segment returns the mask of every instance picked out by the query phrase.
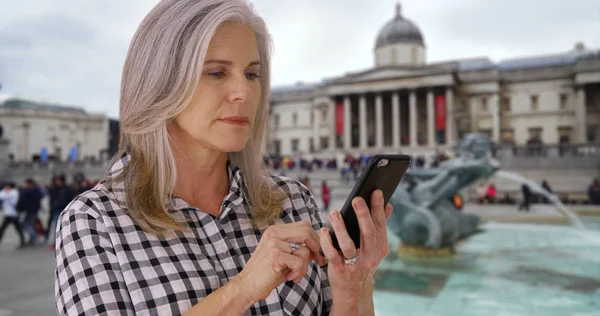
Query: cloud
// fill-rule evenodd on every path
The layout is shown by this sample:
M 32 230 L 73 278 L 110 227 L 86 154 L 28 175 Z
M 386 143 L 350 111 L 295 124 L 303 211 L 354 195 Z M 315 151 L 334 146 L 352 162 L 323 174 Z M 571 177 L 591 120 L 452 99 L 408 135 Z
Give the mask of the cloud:
M 158 1 L 154 0 L 111 0 L 95 1 L 63 0 L 59 2 L 40 0 L 5 1 L 0 12 L 0 81 L 3 94 L 84 107 L 93 112 L 104 112 L 113 117 L 117 116 L 121 70 L 131 38 L 142 19 Z M 542 2 L 535 0 L 471 0 L 451 1 L 429 0 L 402 0 L 402 14 L 414 22 L 423 33 L 427 47 L 428 60 L 433 61 L 484 56 L 497 60 L 506 58 L 563 52 L 572 48 L 575 42 L 582 41 L 595 48 L 600 47 L 600 2 L 596 0 L 582 0 L 574 1 L 550 0 Z M 254 0 L 256 9 L 265 18 L 274 41 L 274 48 L 272 82 L 276 85 L 301 81 L 314 82 L 348 72 L 373 67 L 373 48 L 377 34 L 383 25 L 394 16 L 395 0 L 368 1 L 360 0 L 306 0 L 300 1 Z

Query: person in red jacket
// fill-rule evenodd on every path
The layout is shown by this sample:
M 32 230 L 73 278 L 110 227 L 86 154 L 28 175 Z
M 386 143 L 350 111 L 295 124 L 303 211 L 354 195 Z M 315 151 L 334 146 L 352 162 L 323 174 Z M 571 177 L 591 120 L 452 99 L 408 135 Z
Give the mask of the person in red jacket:
M 490 184 L 487 190 L 487 194 L 486 196 L 487 202 L 491 204 L 495 203 L 496 198 L 496 194 L 497 194 L 495 186 L 492 184 Z
M 331 191 L 325 180 L 322 181 L 321 191 L 322 199 L 324 207 L 322 208 L 326 211 L 328 211 L 331 197 Z

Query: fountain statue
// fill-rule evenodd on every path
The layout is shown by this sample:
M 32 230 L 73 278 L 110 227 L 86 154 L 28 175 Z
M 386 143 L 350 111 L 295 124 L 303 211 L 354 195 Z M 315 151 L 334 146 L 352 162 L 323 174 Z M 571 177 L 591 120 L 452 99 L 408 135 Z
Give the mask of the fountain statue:
M 458 157 L 454 159 L 444 161 L 437 168 L 427 169 L 409 169 L 391 199 L 394 210 L 388 223 L 389 230 L 402 239 L 403 245 L 413 247 L 429 248 L 434 250 L 447 249 L 452 253 L 454 244 L 459 240 L 467 237 L 479 231 L 478 227 L 481 219 L 476 215 L 461 213 L 452 201 L 461 189 L 466 188 L 480 179 L 490 177 L 499 167 L 499 163 L 489 156 L 490 142 L 488 136 L 481 134 L 469 134 L 456 145 Z

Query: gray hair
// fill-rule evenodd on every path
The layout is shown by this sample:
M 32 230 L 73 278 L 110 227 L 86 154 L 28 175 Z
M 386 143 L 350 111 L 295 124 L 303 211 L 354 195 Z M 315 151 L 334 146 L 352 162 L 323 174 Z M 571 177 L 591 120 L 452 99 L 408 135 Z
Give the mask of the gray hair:
M 161 0 L 144 19 L 133 37 L 123 69 L 120 100 L 121 133 L 118 157 L 126 152 L 131 154 L 130 162 L 118 177 L 124 182 L 126 191 L 126 210 L 135 222 L 147 231 L 159 233 L 169 229 L 182 229 L 168 213 L 176 180 L 176 166 L 167 131 L 167 124 L 189 105 L 201 77 L 204 62 L 211 39 L 219 27 L 225 23 L 236 23 L 250 26 L 255 31 L 261 62 L 260 74 L 261 96 L 251 137 L 243 150 L 237 153 L 229 153 L 229 159 L 243 171 L 248 203 L 256 220 L 270 220 L 279 216 L 283 199 L 279 191 L 272 192 L 267 171 L 263 163 L 261 150 L 268 118 L 268 109 L 270 90 L 270 69 L 271 41 L 263 19 L 258 16 L 246 0 Z

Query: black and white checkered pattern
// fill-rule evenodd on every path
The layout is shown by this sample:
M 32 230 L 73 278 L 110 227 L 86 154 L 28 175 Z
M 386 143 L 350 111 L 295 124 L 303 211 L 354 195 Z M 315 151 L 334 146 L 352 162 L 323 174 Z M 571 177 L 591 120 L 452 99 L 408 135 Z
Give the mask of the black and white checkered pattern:
M 59 315 L 180 315 L 206 296 L 226 283 L 243 269 L 257 245 L 265 228 L 250 224 L 250 215 L 245 201 L 241 171 L 229 162 L 230 191 L 223 201 L 220 217 L 215 217 L 190 206 L 182 200 L 175 198 L 173 213 L 178 220 L 189 222 L 190 230 L 169 238 L 164 238 L 143 232 L 118 205 L 124 203 L 123 183 L 114 183 L 110 188 L 106 179 L 91 190 L 80 195 L 61 213 L 57 227 L 56 254 L 57 264 L 55 290 Z M 288 282 L 280 285 L 265 299 L 254 304 L 244 315 L 327 315 L 332 305 L 331 290 L 326 273 L 317 263 L 311 262 L 306 275 L 299 284 Z M 289 223 L 303 220 L 311 222 L 316 231 L 324 225 L 313 197 L 306 187 L 296 181 L 282 177 L 272 177 L 274 183 L 288 193 L 289 198 L 284 202 L 282 216 L 275 224 Z M 109 178 L 118 173 L 129 160 L 129 156 L 125 155 L 111 167 Z

